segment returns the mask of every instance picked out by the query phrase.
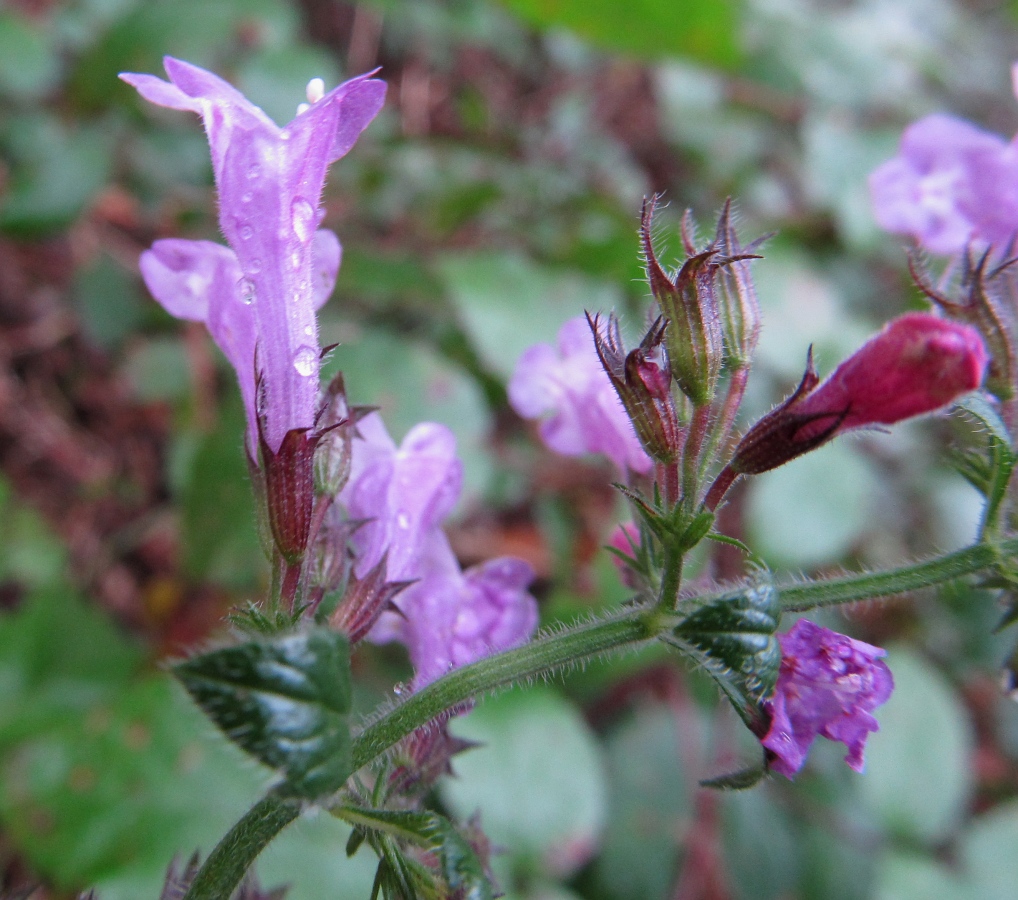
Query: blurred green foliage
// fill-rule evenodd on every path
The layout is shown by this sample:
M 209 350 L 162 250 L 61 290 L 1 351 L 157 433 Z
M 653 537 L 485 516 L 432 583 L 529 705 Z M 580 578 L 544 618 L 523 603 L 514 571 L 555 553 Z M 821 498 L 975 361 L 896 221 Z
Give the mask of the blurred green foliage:
M 584 310 L 617 307 L 635 332 L 646 305 L 634 232 L 641 197 L 664 190 L 659 236 L 675 258 L 680 211 L 690 205 L 705 225 L 727 195 L 735 195 L 746 237 L 778 230 L 755 269 L 766 321 L 744 417 L 758 416 L 798 380 L 810 343 L 824 373 L 888 317 L 914 305 L 899 240 L 880 234 L 869 212 L 865 175 L 891 153 L 905 124 L 930 110 L 950 111 L 1010 135 L 1017 121 L 1008 78 L 1016 32 L 1013 4 L 928 0 L 682 2 L 381 0 L 360 4 L 250 0 L 74 0 L 6 4 L 0 14 L 0 231 L 5 248 L 72 248 L 73 271 L 53 290 L 141 408 L 167 413 L 163 505 L 180 538 L 178 585 L 239 600 L 255 597 L 266 581 L 242 448 L 243 415 L 226 365 L 147 300 L 134 263 L 154 236 L 217 237 L 208 153 L 194 117 L 147 107 L 115 77 L 124 70 L 160 73 L 163 54 L 177 55 L 226 75 L 278 120 L 290 118 L 310 76 L 334 81 L 379 64 L 391 84 L 389 106 L 334 173 L 324 204 L 345 248 L 336 297 L 323 311 L 322 335 L 356 402 L 379 405 L 397 439 L 422 418 L 445 422 L 457 435 L 468 473 L 463 519 L 523 524 L 541 562 L 546 622 L 626 599 L 611 564 L 588 556 L 624 511 L 605 500 L 603 468 L 550 460 L 507 415 L 504 386 L 520 351 Z M 704 679 L 677 675 L 658 654 L 601 661 L 555 685 L 489 699 L 456 728 L 490 745 L 460 758 L 438 801 L 465 818 L 475 811 L 503 852 L 494 864 L 509 896 L 654 900 L 709 887 L 735 898 L 1011 898 L 1018 878 L 1018 712 L 992 685 L 1010 638 L 988 636 L 997 612 L 990 593 L 960 585 L 934 597 L 824 622 L 873 640 L 897 640 L 890 659 L 899 686 L 869 747 L 869 773 L 851 774 L 836 746 L 819 746 L 796 784 L 773 781 L 746 795 L 703 794 L 696 783 L 755 759 Z M 98 884 L 101 900 L 155 897 L 169 858 L 209 847 L 263 789 L 267 774 L 221 741 L 155 663 L 165 644 L 128 636 L 84 591 L 64 543 L 7 481 L 0 481 L 0 892 L 15 858 L 58 892 Z M 755 481 L 744 500 L 744 535 L 775 569 L 891 564 L 972 540 L 978 515 L 975 494 L 940 462 L 945 425 L 926 422 L 834 445 Z M 344 859 L 345 827 L 328 817 L 306 817 L 290 828 L 258 865 L 264 884 L 294 883 L 292 898 L 367 898 L 372 874 L 366 854 Z M 358 674 L 373 691 L 406 668 L 398 652 L 365 651 Z

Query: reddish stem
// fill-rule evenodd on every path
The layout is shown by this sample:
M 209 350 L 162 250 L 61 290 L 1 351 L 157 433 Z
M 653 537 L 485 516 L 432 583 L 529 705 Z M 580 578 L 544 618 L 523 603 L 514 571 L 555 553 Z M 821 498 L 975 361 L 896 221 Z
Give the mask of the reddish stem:
M 726 466 L 719 474 L 709 489 L 704 501 L 704 505 L 707 510 L 714 512 L 729 489 L 734 483 L 739 476 L 739 473 L 734 471 L 730 466 Z
M 716 432 L 717 438 L 720 442 L 721 458 L 726 459 L 733 449 L 734 437 L 733 426 L 747 387 L 749 372 L 749 366 L 745 365 L 732 371 Z
M 664 463 L 655 463 L 655 476 L 667 508 L 671 508 L 679 501 L 679 467 L 678 462 Z

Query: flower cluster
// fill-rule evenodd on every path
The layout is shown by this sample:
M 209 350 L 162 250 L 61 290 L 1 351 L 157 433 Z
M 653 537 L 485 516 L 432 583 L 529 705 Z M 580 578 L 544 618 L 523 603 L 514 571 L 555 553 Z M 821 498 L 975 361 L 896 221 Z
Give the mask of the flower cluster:
M 625 584 L 653 602 L 682 614 L 678 573 L 669 579 L 667 567 L 706 535 L 727 492 L 739 476 L 766 473 L 847 431 L 893 423 L 942 409 L 983 384 L 993 343 L 974 316 L 911 313 L 893 320 L 821 382 L 810 360 L 797 391 L 738 437 L 733 431 L 758 335 L 760 314 L 749 266 L 760 241 L 744 245 L 736 233 L 729 204 L 722 211 L 712 241 L 698 248 L 688 216 L 683 222 L 684 262 L 671 273 L 658 261 L 651 238 L 653 201 L 642 210 L 641 238 L 649 285 L 656 303 L 648 330 L 635 350 L 625 351 L 617 317 L 587 314 L 588 335 L 577 318 L 562 330 L 558 355 L 549 345 L 537 345 L 522 356 L 509 390 L 516 411 L 531 418 L 551 411 L 540 432 L 551 448 L 567 453 L 600 450 L 637 476 L 654 464 L 653 502 L 630 490 L 639 524 L 617 530 L 611 541 Z M 848 743 L 850 766 L 861 767 L 864 736 L 876 727 L 870 711 L 889 696 L 892 682 L 884 664 L 873 662 L 882 651 L 804 622 L 780 639 L 783 658 L 774 696 L 768 700 L 754 693 L 769 660 L 777 618 L 735 598 L 730 606 L 701 610 L 680 634 L 722 656 L 727 673 L 740 672 L 752 709 L 742 708 L 748 724 L 758 729 L 774 770 L 790 776 L 801 768 L 809 745 L 818 733 Z M 722 646 L 706 635 L 713 629 L 747 635 Z M 641 467 L 632 463 L 636 445 L 646 461 Z
M 376 641 L 399 640 L 407 646 L 416 672 L 414 685 L 418 688 L 454 668 L 527 641 L 537 626 L 537 606 L 527 589 L 535 575 L 528 563 L 512 557 L 497 558 L 463 572 L 440 526 L 458 500 L 462 479 L 462 465 L 456 454 L 455 439 L 446 427 L 431 422 L 415 425 L 397 448 L 377 414 L 371 414 L 358 424 L 359 435 L 353 442 L 351 477 L 338 498 L 350 519 L 364 523 L 352 536 L 355 578 L 363 578 L 384 560 L 387 581 L 403 582 L 408 586 L 397 595 L 394 611 L 383 611 L 368 637 Z
M 463 573 L 440 526 L 460 495 L 461 470 L 452 433 L 439 424 L 425 423 L 414 428 L 397 448 L 376 413 L 348 407 L 341 375 L 322 393 L 319 383 L 320 356 L 316 312 L 332 292 L 341 258 L 340 243 L 331 231 L 318 228 L 324 216 L 320 203 L 327 167 L 344 155 L 383 105 L 385 85 L 367 76 L 353 79 L 326 93 L 320 79 L 312 81 L 296 117 L 282 129 L 226 82 L 203 69 L 169 57 L 164 61 L 169 82 L 144 73 L 120 76 L 154 104 L 199 113 L 206 127 L 219 199 L 219 223 L 229 247 L 207 241 L 161 239 L 141 256 L 141 272 L 153 296 L 174 316 L 204 322 L 236 372 L 247 414 L 246 446 L 277 555 L 287 569 L 283 595 L 292 603 L 302 588 L 314 607 L 332 592 L 343 594 L 330 620 L 352 639 L 400 640 L 407 645 L 420 687 L 454 667 L 528 640 L 537 625 L 536 603 L 527 591 L 534 572 L 521 560 L 502 557 Z

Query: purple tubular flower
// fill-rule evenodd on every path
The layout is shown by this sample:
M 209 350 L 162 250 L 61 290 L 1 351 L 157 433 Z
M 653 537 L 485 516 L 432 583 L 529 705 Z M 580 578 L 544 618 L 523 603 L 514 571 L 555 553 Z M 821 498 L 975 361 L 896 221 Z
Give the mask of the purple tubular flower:
M 168 247 L 157 244 L 142 269 L 152 292 L 172 314 L 204 320 L 238 372 L 249 418 L 249 451 L 257 454 L 257 415 L 264 415 L 264 434 L 269 449 L 276 453 L 288 431 L 313 428 L 318 390 L 319 350 L 315 303 L 331 289 L 341 252 L 334 236 L 315 236 L 323 214 L 319 205 L 328 165 L 344 155 L 383 105 L 386 85 L 367 76 L 352 79 L 314 101 L 282 129 L 229 84 L 206 70 L 167 56 L 164 61 L 169 83 L 152 75 L 125 73 L 120 76 L 156 105 L 195 112 L 204 118 L 219 198 L 220 227 L 232 250 L 230 257 L 203 241 L 188 250 L 179 241 Z M 255 346 L 265 405 L 255 410 Z M 175 286 L 183 290 L 183 297 L 174 295 Z
M 419 577 L 415 565 L 423 544 L 451 511 L 459 496 L 462 484 L 462 462 L 457 458 L 455 437 L 446 427 L 433 423 L 422 423 L 411 429 L 398 449 L 376 413 L 357 423 L 361 439 L 354 442 L 351 476 L 340 498 L 352 519 L 366 521 L 353 538 L 358 554 L 356 569 L 359 577 L 363 577 L 388 552 L 387 580 L 392 581 Z
M 931 115 L 916 122 L 903 132 L 898 156 L 879 166 L 869 178 L 874 213 L 880 226 L 890 232 L 911 235 L 930 252 L 951 255 L 971 245 L 1008 244 L 1018 230 L 1018 148 L 997 135 L 984 131 L 961 119 L 945 115 Z
M 844 743 L 848 750 L 845 760 L 855 771 L 862 772 L 864 764 L 863 751 L 868 734 L 880 729 L 871 711 L 888 700 L 893 689 L 891 670 L 880 659 L 887 654 L 881 649 L 800 619 L 787 634 L 779 635 L 782 658 L 776 689 L 772 699 L 765 703 L 765 709 L 770 715 L 770 727 L 761 742 L 767 751 L 770 770 L 791 778 L 803 768 L 809 748 L 818 735 Z
M 236 372 L 245 407 L 248 425 L 247 442 L 249 455 L 256 460 L 258 444 L 255 379 L 255 350 L 258 343 L 258 325 L 253 304 L 253 288 L 243 275 L 238 259 L 231 249 L 215 242 L 180 239 L 157 240 L 150 250 L 143 252 L 139 261 L 142 275 L 152 295 L 175 318 L 203 322 Z M 315 234 L 312 245 L 312 306 L 316 312 L 328 299 L 334 286 L 341 258 L 341 247 L 334 233 L 321 228 Z
M 339 498 L 351 520 L 363 521 L 352 540 L 357 555 L 355 574 L 366 579 L 383 558 L 387 560 L 386 582 L 413 582 L 393 599 L 399 613 L 383 612 L 367 637 L 378 643 L 397 640 L 406 645 L 416 672 L 414 687 L 419 688 L 453 668 L 471 663 L 491 653 L 525 643 L 538 624 L 536 600 L 526 591 L 535 574 L 527 562 L 509 557 L 492 560 L 463 573 L 440 525 L 457 501 L 462 483 L 462 465 L 456 454 L 455 438 L 446 427 L 433 423 L 415 425 L 397 448 L 377 414 L 370 414 L 357 424 L 358 435 L 353 441 L 351 475 Z
M 508 386 L 509 400 L 515 411 L 528 420 L 545 417 L 540 427 L 541 437 L 549 448 L 561 454 L 571 456 L 593 453 L 605 454 L 623 473 L 628 469 L 643 474 L 651 468 L 653 462 L 643 449 L 625 409 L 599 359 L 586 317 L 580 316 L 566 322 L 559 331 L 557 348 L 543 342 L 532 346 L 521 355 Z

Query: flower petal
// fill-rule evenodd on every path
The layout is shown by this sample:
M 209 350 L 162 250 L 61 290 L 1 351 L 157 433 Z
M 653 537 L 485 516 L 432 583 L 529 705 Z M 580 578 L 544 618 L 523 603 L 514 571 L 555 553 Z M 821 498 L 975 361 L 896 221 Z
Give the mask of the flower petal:
M 334 288 L 342 256 L 342 247 L 336 235 L 329 229 L 318 229 L 314 235 L 311 251 L 312 283 L 314 308 L 318 310 L 327 302 Z

